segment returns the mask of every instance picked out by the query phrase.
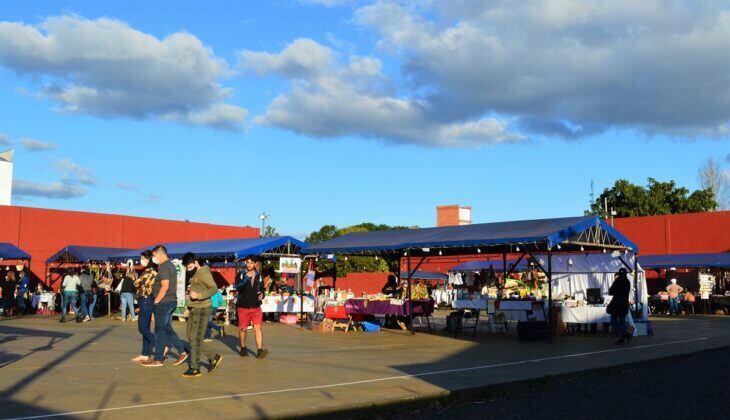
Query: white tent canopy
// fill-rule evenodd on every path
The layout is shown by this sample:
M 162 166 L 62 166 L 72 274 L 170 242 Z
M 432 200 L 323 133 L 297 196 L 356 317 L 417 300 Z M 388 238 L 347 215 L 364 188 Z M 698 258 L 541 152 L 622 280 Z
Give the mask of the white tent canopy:
M 588 288 L 600 288 L 603 295 L 607 295 L 610 287 L 614 280 L 614 275 L 622 268 L 628 269 L 628 277 L 632 286 L 630 300 L 635 296 L 634 288 L 634 259 L 632 255 L 626 255 L 614 256 L 608 252 L 598 254 L 554 254 L 552 258 L 552 288 L 553 296 L 559 296 L 565 294 L 585 293 Z M 638 277 L 639 297 L 643 310 L 643 320 L 648 317 L 648 298 L 645 274 L 639 263 L 638 270 Z M 539 262 L 547 270 L 547 254 L 534 255 Z M 624 260 L 629 267 L 624 264 L 620 258 Z

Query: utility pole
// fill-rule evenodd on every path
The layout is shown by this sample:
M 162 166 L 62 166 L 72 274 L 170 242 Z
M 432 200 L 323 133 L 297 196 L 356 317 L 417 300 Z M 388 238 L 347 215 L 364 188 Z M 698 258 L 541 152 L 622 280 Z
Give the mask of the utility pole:
M 271 215 L 267 214 L 267 213 L 262 211 L 260 215 L 259 214 L 259 218 L 261 221 L 261 228 L 260 237 L 264 237 L 265 225 L 266 221 L 271 219 Z

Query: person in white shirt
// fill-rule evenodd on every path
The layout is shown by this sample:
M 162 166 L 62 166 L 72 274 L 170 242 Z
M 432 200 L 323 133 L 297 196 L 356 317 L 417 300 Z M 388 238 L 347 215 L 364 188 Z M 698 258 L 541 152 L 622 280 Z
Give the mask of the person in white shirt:
M 77 319 L 79 315 L 79 307 L 77 306 L 78 296 L 78 288 L 80 284 L 80 278 L 73 269 L 69 268 L 67 271 L 62 283 L 62 301 L 61 310 L 62 314 L 59 322 L 65 322 L 65 320 L 68 305 L 70 304 L 73 309 Z

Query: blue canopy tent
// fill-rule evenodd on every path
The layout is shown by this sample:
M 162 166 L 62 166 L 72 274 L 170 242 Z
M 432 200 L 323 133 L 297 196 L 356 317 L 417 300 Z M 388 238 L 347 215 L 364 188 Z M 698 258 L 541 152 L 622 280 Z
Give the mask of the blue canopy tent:
M 84 264 L 93 261 L 109 261 L 112 255 L 128 250 L 124 248 L 102 247 L 74 245 L 67 245 L 47 259 L 45 263 L 45 275 L 49 286 L 54 283 L 51 272 L 49 274 L 49 269 L 52 264 L 58 264 L 59 267 L 65 264 Z
M 412 279 L 427 280 L 433 280 L 444 281 L 449 278 L 446 274 L 438 272 L 433 272 L 421 270 L 416 270 L 411 276 Z M 400 272 L 400 278 L 404 278 L 408 276 L 408 273 L 404 272 Z
M 642 267 L 658 270 L 659 269 L 686 268 L 707 268 L 730 269 L 730 253 L 707 253 L 705 254 L 688 254 L 658 255 L 646 256 L 642 257 Z
M 620 251 L 638 253 L 638 246 L 598 216 L 589 216 L 479 224 L 444 227 L 351 233 L 317 244 L 306 247 L 303 251 L 309 254 L 391 255 L 396 257 L 405 256 L 407 265 L 409 294 L 412 275 L 415 271 L 411 269 L 411 256 L 422 257 L 415 267 L 416 271 L 426 257 L 446 255 L 474 255 L 482 253 L 501 253 L 503 257 L 503 270 L 506 269 L 506 254 L 522 254 L 517 264 L 528 254 L 532 259 L 534 252 L 547 252 L 547 267 L 538 265 L 548 276 L 548 282 L 552 284 L 552 253 L 559 250 L 563 252 L 594 251 Z M 637 267 L 630 267 L 624 262 L 628 268 L 632 268 L 636 279 Z M 552 301 L 552 287 L 549 287 L 549 301 Z M 548 311 L 551 323 L 552 311 Z
M 497 260 L 492 260 L 490 261 L 468 261 L 457 265 L 449 269 L 449 271 L 474 271 L 487 270 L 491 267 L 496 271 L 504 271 L 504 265 L 503 261 Z M 518 260 L 506 260 L 507 264 L 507 269 L 513 268 L 519 270 L 524 270 L 528 265 L 527 261 L 521 261 L 519 265 L 515 265 Z
M 27 253 L 21 249 L 14 245 L 9 243 L 0 243 L 0 260 L 6 259 L 9 260 L 31 260 L 31 256 Z
M 99 247 L 72 245 L 68 245 L 54 254 L 46 260 L 46 264 L 57 263 L 87 263 L 91 261 L 107 261 L 111 259 L 113 255 L 123 252 L 130 251 L 125 248 Z
M 276 237 L 252 238 L 200 241 L 168 243 L 163 243 L 167 250 L 170 257 L 179 258 L 188 252 L 195 253 L 197 257 L 222 260 L 229 258 L 233 260 L 243 258 L 249 255 L 299 255 L 300 250 L 308 244 L 289 236 Z M 150 246 L 133 250 L 128 250 L 110 256 L 116 260 L 138 259 L 142 252 L 155 246 L 156 244 Z

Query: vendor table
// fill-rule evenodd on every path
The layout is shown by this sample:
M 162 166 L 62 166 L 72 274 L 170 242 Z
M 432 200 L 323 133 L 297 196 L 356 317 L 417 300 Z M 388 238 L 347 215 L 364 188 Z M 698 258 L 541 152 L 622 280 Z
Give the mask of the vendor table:
M 465 329 L 463 325 L 464 316 L 467 309 L 474 311 L 474 325 L 467 328 L 473 330 L 473 337 L 475 336 L 481 311 L 486 310 L 490 316 L 489 319 L 491 332 L 496 332 L 496 324 L 511 321 L 527 321 L 531 319 L 541 320 L 545 320 L 544 303 L 541 301 L 517 301 L 475 300 L 456 300 L 452 302 L 452 307 L 458 310 L 458 315 L 456 331 L 454 336 L 456 337 L 461 330 Z
M 606 311 L 606 306 L 600 306 L 586 305 L 588 306 L 567 307 L 565 306 L 561 307 L 561 318 L 563 323 L 582 324 L 611 324 L 611 316 Z M 626 318 L 627 325 L 635 326 L 631 312 L 629 311 Z M 638 335 L 638 330 L 635 329 L 634 336 Z
M 300 297 L 298 295 L 294 295 L 285 297 L 281 295 L 274 296 L 266 296 L 263 301 L 261 307 L 263 313 L 299 313 L 302 306 Z M 309 313 L 314 313 L 314 308 L 315 304 L 314 299 L 305 295 L 303 303 L 303 310 L 300 312 Z
M 333 306 L 329 305 L 325 307 L 325 317 L 334 320 L 348 320 L 346 324 L 335 322 L 333 329 L 337 327 L 343 327 L 346 331 L 353 326 L 353 321 L 362 321 L 366 315 L 381 315 L 406 316 L 410 314 L 408 300 L 401 301 L 394 303 L 388 300 L 347 299 L 343 305 Z M 431 329 L 430 318 L 434 310 L 434 302 L 430 300 L 414 300 L 412 305 L 414 317 L 425 317 L 427 321 L 430 333 Z

